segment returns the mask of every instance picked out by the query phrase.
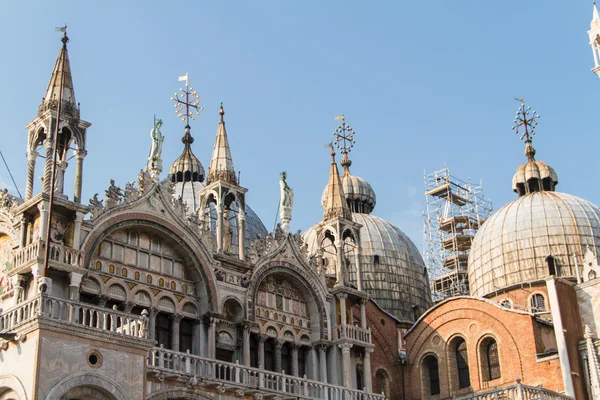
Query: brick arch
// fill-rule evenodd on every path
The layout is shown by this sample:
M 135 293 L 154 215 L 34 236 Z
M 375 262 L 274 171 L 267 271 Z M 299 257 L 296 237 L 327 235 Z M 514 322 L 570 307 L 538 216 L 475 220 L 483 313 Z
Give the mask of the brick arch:
M 246 308 L 245 312 L 248 320 L 255 321 L 255 302 L 259 286 L 266 277 L 273 274 L 277 274 L 289 279 L 302 291 L 309 310 L 311 325 L 311 334 L 315 326 L 319 328 L 319 339 L 328 339 L 328 328 L 329 315 L 326 302 L 326 295 L 322 286 L 321 282 L 318 281 L 318 277 L 309 275 L 304 266 L 297 265 L 284 261 L 272 261 L 266 263 L 255 269 L 247 289 L 245 306 Z
M 154 214 L 142 212 L 129 212 L 125 210 L 123 212 L 109 216 L 101 221 L 97 221 L 94 228 L 86 238 L 82 246 L 82 250 L 85 255 L 84 265 L 86 269 L 90 269 L 90 263 L 95 251 L 104 239 L 114 232 L 126 228 L 146 227 L 159 232 L 167 236 L 175 242 L 189 259 L 193 274 L 197 274 L 195 281 L 201 284 L 206 291 L 205 295 L 208 301 L 208 311 L 216 311 L 218 307 L 218 300 L 216 282 L 210 262 L 210 258 L 203 244 L 179 226 Z
M 77 391 L 82 389 L 79 388 L 91 388 L 104 395 L 106 400 L 133 400 L 126 393 L 118 383 L 107 377 L 93 373 L 76 373 L 78 374 L 71 375 L 58 382 L 50 391 L 45 399 L 46 400 L 61 400 L 65 394 L 69 393 L 72 390 Z

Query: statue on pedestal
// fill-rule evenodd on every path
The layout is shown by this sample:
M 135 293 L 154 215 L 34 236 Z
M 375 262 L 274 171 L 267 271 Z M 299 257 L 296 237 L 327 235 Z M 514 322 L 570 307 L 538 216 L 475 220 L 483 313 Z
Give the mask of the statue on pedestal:
M 152 140 L 152 144 L 148 160 L 148 164 L 147 168 L 149 172 L 155 181 L 159 181 L 159 176 L 162 171 L 162 161 L 161 157 L 162 151 L 162 146 L 164 141 L 164 137 L 160 130 L 163 124 L 162 120 L 154 118 L 154 124 L 153 128 L 150 133 Z
M 289 224 L 292 218 L 292 210 L 294 198 L 294 194 L 292 189 L 288 185 L 286 180 L 287 176 L 285 171 L 280 174 L 281 178 L 280 183 L 280 188 L 281 192 L 280 197 L 280 219 L 282 224 L 282 228 L 285 233 L 289 233 Z

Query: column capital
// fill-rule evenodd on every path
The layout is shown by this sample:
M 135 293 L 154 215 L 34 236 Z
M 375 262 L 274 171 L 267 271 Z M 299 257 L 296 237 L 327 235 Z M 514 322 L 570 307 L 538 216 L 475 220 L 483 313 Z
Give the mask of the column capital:
M 38 202 L 37 206 L 40 212 L 46 212 L 48 209 L 48 203 L 47 201 L 43 201 L 39 203 Z
M 178 314 L 172 314 L 168 316 L 170 318 L 172 322 L 177 323 L 179 323 L 182 319 L 184 317 Z
M 260 334 L 259 335 L 259 342 L 264 344 L 270 337 L 266 335 Z
M 359 304 L 362 306 L 367 304 L 369 300 L 368 298 L 362 298 L 359 300 Z
M 85 215 L 86 214 L 80 211 L 76 211 L 75 216 L 75 222 L 82 222 Z
M 74 154 L 77 159 L 79 159 L 83 160 L 87 154 L 87 152 L 86 150 L 76 149 L 75 151 L 74 149 Z
M 342 344 L 338 344 L 338 346 L 342 351 L 342 353 L 349 353 L 350 351 L 350 349 L 354 346 L 350 343 L 340 343 Z
M 348 294 L 346 293 L 337 293 L 336 296 L 339 300 L 346 300 L 348 296 Z
M 275 347 L 280 348 L 286 343 L 286 340 L 280 339 L 276 339 Z
M 17 274 L 16 274 L 11 277 L 10 278 L 11 282 L 13 287 L 19 287 L 21 282 L 23 282 L 27 280 L 27 278 L 25 275 Z
M 70 272 L 69 275 L 70 282 L 70 286 L 79 286 L 81 283 L 83 276 L 83 274 L 75 272 Z
M 365 356 L 369 356 L 370 358 L 370 353 L 373 353 L 374 352 L 374 348 L 370 347 L 366 347 L 365 346 L 364 351 Z
M 26 155 L 29 161 L 37 160 L 36 159 L 39 154 L 36 150 L 31 150 L 27 151 Z
M 331 347 L 325 344 L 318 344 L 317 346 L 320 352 L 326 353 L 325 352 L 329 349 L 327 348 Z
M 47 149 L 50 148 L 51 150 L 52 146 L 52 138 L 51 140 L 52 135 L 51 135 L 43 141 L 43 146 L 47 148 Z

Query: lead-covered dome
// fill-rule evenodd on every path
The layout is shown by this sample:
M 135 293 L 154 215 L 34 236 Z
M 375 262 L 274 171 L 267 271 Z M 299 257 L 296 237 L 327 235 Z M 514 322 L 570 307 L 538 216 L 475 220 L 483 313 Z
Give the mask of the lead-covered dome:
M 410 238 L 397 227 L 382 218 L 370 214 L 375 205 L 375 192 L 366 180 L 352 175 L 349 170 L 350 160 L 345 156 L 341 163 L 344 168 L 344 172 L 341 178 L 344 197 L 351 211 L 352 220 L 362 225 L 359 232 L 361 252 L 362 282 L 363 288 L 383 309 L 402 321 L 412 322 L 432 305 L 428 276 L 424 262 L 417 248 Z M 308 247 L 309 254 L 314 255 L 318 253 L 317 224 L 304 232 L 304 240 Z M 354 257 L 349 257 L 348 280 L 356 286 L 356 267 Z M 328 191 L 326 187 L 322 200 L 324 205 Z M 333 261 L 328 265 L 334 265 Z
M 575 256 L 581 262 L 586 246 L 594 248 L 600 247 L 600 209 L 590 202 L 568 194 L 550 191 L 539 191 L 521 197 L 509 203 L 492 215 L 483 225 L 474 238 L 469 259 L 469 282 L 472 296 L 486 296 L 499 289 L 526 282 L 536 281 L 552 275 L 567 277 L 576 277 Z

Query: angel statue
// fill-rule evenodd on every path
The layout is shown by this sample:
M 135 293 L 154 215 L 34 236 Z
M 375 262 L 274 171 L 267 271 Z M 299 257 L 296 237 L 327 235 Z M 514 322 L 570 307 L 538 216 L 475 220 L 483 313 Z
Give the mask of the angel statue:
M 154 122 L 154 126 L 150 133 L 152 140 L 152 145 L 149 159 L 160 159 L 162 151 L 162 145 L 164 141 L 164 137 L 159 129 L 162 127 L 163 123 L 161 119 L 156 119 L 155 117 Z
M 294 194 L 292 189 L 288 185 L 286 180 L 287 176 L 285 171 L 280 174 L 281 178 L 280 183 L 280 188 L 281 192 L 280 197 L 280 218 L 282 223 L 282 227 L 285 233 L 289 232 L 289 223 L 292 218 L 292 210 L 294 198 Z

